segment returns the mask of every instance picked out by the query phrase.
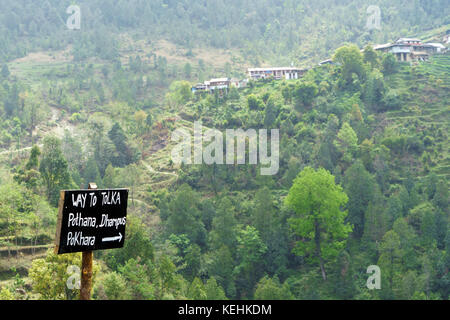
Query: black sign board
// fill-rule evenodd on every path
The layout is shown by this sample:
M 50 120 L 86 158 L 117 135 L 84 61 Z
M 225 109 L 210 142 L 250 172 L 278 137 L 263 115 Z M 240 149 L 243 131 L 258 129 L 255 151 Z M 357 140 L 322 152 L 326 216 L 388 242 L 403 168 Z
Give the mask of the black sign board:
M 75 252 L 120 248 L 124 246 L 128 195 L 128 189 L 90 190 L 77 190 L 61 191 L 57 227 L 55 252 L 59 254 Z

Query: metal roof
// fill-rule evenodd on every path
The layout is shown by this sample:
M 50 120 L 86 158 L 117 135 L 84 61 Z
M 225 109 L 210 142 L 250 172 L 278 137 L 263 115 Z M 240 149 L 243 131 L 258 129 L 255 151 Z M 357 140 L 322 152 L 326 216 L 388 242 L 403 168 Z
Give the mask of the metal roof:
M 295 70 L 300 71 L 305 69 L 303 69 L 295 67 L 269 67 L 267 68 L 248 68 L 249 73 L 250 72 L 255 71 L 284 71 Z

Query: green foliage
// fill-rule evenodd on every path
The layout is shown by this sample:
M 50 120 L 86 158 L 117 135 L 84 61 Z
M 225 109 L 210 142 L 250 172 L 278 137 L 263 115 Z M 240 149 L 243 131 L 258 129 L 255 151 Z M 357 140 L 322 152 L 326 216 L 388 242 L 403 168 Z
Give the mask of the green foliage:
M 365 71 L 363 61 L 363 57 L 359 48 L 355 45 L 352 44 L 338 48 L 333 56 L 333 60 L 340 65 L 341 71 L 341 80 L 342 86 L 357 89 L 359 86 L 357 81 L 362 82 L 365 78 Z
M 386 88 L 385 90 L 385 85 L 382 73 L 376 69 L 372 69 L 374 70 L 367 75 L 367 79 L 363 87 L 363 99 L 365 103 L 369 106 L 376 112 L 385 111 L 383 104 Z
M 199 278 L 194 278 L 194 279 L 188 289 L 188 296 L 190 299 L 197 300 L 205 300 L 207 299 L 207 295 L 204 284 L 203 283 Z
M 379 65 L 378 57 L 376 52 L 371 45 L 366 45 L 363 51 L 363 59 L 365 63 L 369 63 L 372 68 L 377 68 Z
M 271 278 L 266 276 L 259 281 L 256 288 L 255 293 L 255 297 L 254 295 L 255 300 L 289 300 L 294 298 L 290 291 L 289 285 L 285 282 L 282 286 L 277 278 Z
M 149 274 L 149 270 L 150 266 L 141 264 L 135 259 L 131 258 L 122 266 L 118 268 L 120 273 L 126 281 L 128 287 L 131 293 L 131 298 L 135 300 L 149 300 L 155 298 L 155 289 L 156 289 L 150 281 Z
M 227 300 L 227 298 L 223 290 L 218 284 L 214 277 L 210 277 L 212 278 L 208 279 L 205 285 L 205 288 L 207 300 Z
M 295 106 L 297 110 L 302 111 L 306 108 L 310 107 L 314 99 L 317 95 L 318 93 L 318 89 L 317 85 L 311 82 L 308 82 L 300 81 L 298 85 L 294 88 L 293 95 L 295 102 Z
M 113 143 L 115 147 L 116 152 L 115 153 L 116 155 L 110 159 L 112 165 L 118 167 L 124 167 L 128 165 L 137 161 L 138 157 L 137 150 L 134 149 L 132 145 L 127 138 L 121 126 L 116 122 L 108 133 L 108 137 Z
M 1 71 L 1 75 L 3 78 L 7 78 L 10 74 L 9 68 L 8 68 L 7 64 L 3 64 Z
M 7 267 L 16 262 L 27 269 L 27 260 L 35 259 L 41 244 L 49 244 L 54 233 L 56 214 L 55 206 L 60 188 L 84 188 L 92 180 L 102 188 L 130 187 L 130 197 L 126 241 L 123 249 L 96 253 L 96 259 L 105 267 L 95 284 L 95 299 L 381 299 L 447 299 L 449 294 L 448 167 L 447 149 L 448 55 L 432 55 L 429 61 L 412 65 L 397 62 L 392 54 L 378 54 L 367 41 L 378 44 L 412 33 L 423 39 L 441 38 L 446 28 L 421 32 L 445 22 L 446 2 L 416 2 L 406 6 L 396 0 L 377 4 L 388 17 L 381 31 L 369 32 L 361 27 L 369 2 L 340 1 L 331 6 L 324 0 L 303 4 L 294 1 L 242 2 L 217 1 L 210 7 L 196 0 L 145 4 L 119 1 L 113 5 L 90 0 L 83 8 L 83 16 L 101 16 L 95 28 L 85 28 L 70 38 L 56 20 L 35 18 L 49 15 L 48 7 L 16 1 L 0 11 L 0 27 L 4 41 L 0 45 L 0 148 L 0 241 Z M 280 171 L 276 176 L 260 176 L 257 165 L 200 165 L 179 167 L 166 157 L 172 146 L 168 139 L 175 127 L 187 128 L 195 118 L 219 130 L 235 128 L 280 128 Z M 312 68 L 298 80 L 274 80 L 250 81 L 246 88 L 233 88 L 226 93 L 192 95 L 191 84 L 215 77 L 244 77 L 242 66 L 283 65 L 293 64 L 312 67 L 347 40 L 357 44 L 336 49 L 333 64 Z M 64 292 L 61 285 L 66 275 L 45 274 L 59 262 L 41 262 L 33 266 L 37 283 L 34 297 L 17 293 L 30 290 L 20 278 L 12 279 L 13 286 L 2 286 L 0 297 L 17 299 L 36 298 L 76 298 L 77 292 Z M 333 184 L 317 173 L 303 186 L 312 194 L 297 195 L 296 174 L 309 166 L 333 173 Z M 365 270 L 370 263 L 382 266 L 382 290 L 367 291 Z M 59 164 L 58 174 L 73 179 L 66 187 L 59 177 L 50 189 L 45 183 L 52 171 L 38 172 L 50 163 Z M 60 147 L 53 153 L 43 147 L 43 138 L 54 133 L 60 137 L 67 126 Z M 285 195 L 300 207 L 282 206 Z M 53 4 L 55 12 L 65 12 L 65 3 Z M 337 185 L 341 183 L 350 200 L 346 200 Z M 65 48 L 74 59 L 67 64 Z M 141 38 L 149 29 L 154 31 L 148 38 Z M 313 229 L 315 216 L 322 224 Z M 219 50 L 230 58 L 223 61 Z M 324 33 L 324 22 L 332 31 Z M 45 61 L 47 52 L 53 61 Z M 11 277 L 6 270 L 0 276 Z
M 191 86 L 189 82 L 185 81 L 173 81 L 169 88 L 169 91 L 166 96 L 166 99 L 169 105 L 175 107 L 188 102 L 192 97 Z
M 403 252 L 401 248 L 401 244 L 399 235 L 395 231 L 391 230 L 386 233 L 383 237 L 379 250 L 380 256 L 378 262 L 378 264 L 383 271 L 382 274 L 382 281 L 385 285 L 382 289 L 382 294 L 384 299 L 388 299 L 393 298 L 394 291 L 393 293 L 394 284 L 398 279 L 402 270 L 401 265 L 401 260 L 403 256 Z
M 29 276 L 32 281 L 33 291 L 39 294 L 44 299 L 50 300 L 71 299 L 76 299 L 80 291 L 75 288 L 70 290 L 67 285 L 70 276 L 73 278 L 72 284 L 75 284 L 76 278 L 74 273 L 69 273 L 69 266 L 81 266 L 81 253 L 58 255 L 53 252 L 53 249 L 48 249 L 45 259 L 37 259 L 33 260 L 32 265 L 29 271 Z M 93 281 L 95 281 L 95 276 L 98 270 L 98 267 L 94 261 L 93 272 Z
M 174 234 L 179 235 L 185 233 L 191 242 L 196 243 L 203 244 L 205 240 L 206 234 L 204 226 L 200 218 L 200 211 L 198 207 L 198 200 L 195 192 L 186 183 L 177 190 L 173 196 L 173 200 L 169 204 L 169 213 L 166 224 L 168 234 Z
M 343 160 L 348 163 L 352 161 L 353 157 L 355 156 L 358 149 L 358 138 L 355 132 L 351 126 L 346 122 L 342 126 L 337 135 L 337 139 L 333 142 L 338 149 L 343 155 Z
M 293 231 L 303 240 L 297 241 L 294 251 L 297 255 L 307 255 L 312 262 L 320 263 L 323 279 L 326 280 L 326 275 L 323 261 L 333 259 L 345 245 L 348 234 L 352 231 L 352 227 L 344 222 L 347 212 L 340 210 L 347 203 L 348 197 L 343 191 L 341 186 L 335 184 L 334 178 L 329 172 L 324 169 L 315 170 L 310 167 L 305 167 L 298 175 L 293 184 L 285 201 L 286 205 L 294 211 L 295 215 L 288 220 Z
M 129 289 L 125 280 L 121 275 L 115 272 L 111 272 L 105 276 L 103 282 L 104 290 L 106 295 L 109 300 L 127 300 L 131 298 L 131 293 L 130 295 Z
M 264 253 L 268 250 L 266 246 L 260 238 L 257 230 L 254 227 L 248 226 L 239 232 L 238 239 L 237 255 L 240 261 L 240 263 L 234 271 L 237 277 L 237 283 L 245 282 L 240 287 L 242 288 L 241 297 L 247 297 L 252 293 L 250 293 L 257 281 L 261 275 L 262 271 L 260 267 Z
M 107 255 L 105 259 L 109 267 L 110 267 L 114 270 L 118 270 L 120 266 L 124 264 L 131 259 L 141 260 L 145 262 L 154 260 L 154 249 L 147 231 L 145 227 L 142 223 L 139 218 L 134 217 L 130 217 L 127 219 L 126 240 L 123 248 L 108 251 Z
M 349 199 L 347 204 L 348 214 L 348 220 L 353 226 L 353 235 L 358 238 L 362 236 L 365 224 L 365 215 L 367 211 L 369 203 L 372 201 L 375 190 L 376 183 L 375 180 L 369 172 L 368 173 L 361 161 L 357 160 L 353 165 L 349 167 L 345 173 L 344 182 L 344 187 Z
M 230 200 L 228 198 L 224 198 L 218 205 L 216 215 L 213 219 L 212 224 L 212 229 L 209 235 L 209 243 L 212 249 L 218 249 L 224 246 L 230 248 L 234 248 L 237 242 L 237 222 L 234 216 L 234 210 Z
M 7 287 L 2 287 L 2 289 L 0 291 L 0 300 L 15 300 L 14 297 L 14 296 L 10 289 L 6 288 Z
M 69 189 L 74 185 L 70 175 L 67 162 L 61 150 L 61 141 L 55 137 L 46 137 L 44 140 L 44 145 L 42 153 L 42 157 L 40 163 L 39 171 L 46 187 L 46 194 L 49 201 L 52 205 L 56 206 L 59 198 L 59 191 L 65 189 Z
M 389 54 L 384 55 L 382 59 L 382 70 L 384 75 L 390 75 L 396 72 L 397 62 L 397 61 L 394 55 L 389 53 Z
M 249 109 L 252 110 L 260 110 L 262 107 L 264 103 L 263 102 L 261 99 L 252 94 L 250 94 L 247 98 L 247 104 Z

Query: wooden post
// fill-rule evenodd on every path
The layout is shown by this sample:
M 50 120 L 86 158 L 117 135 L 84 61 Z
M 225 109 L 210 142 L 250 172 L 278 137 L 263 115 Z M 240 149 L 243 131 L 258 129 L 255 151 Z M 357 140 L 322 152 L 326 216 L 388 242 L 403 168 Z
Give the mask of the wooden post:
M 80 296 L 80 300 L 90 300 L 92 284 L 92 270 L 93 256 L 93 252 L 91 251 L 84 251 L 86 252 L 82 252 L 82 258 L 81 279 Z
M 91 295 L 92 283 L 92 278 L 93 270 L 92 272 L 93 258 L 93 251 L 83 251 L 82 254 L 82 258 L 81 279 L 80 296 L 80 300 L 90 300 Z M 97 189 L 97 185 L 94 183 L 89 183 L 89 188 L 87 189 L 93 190 Z

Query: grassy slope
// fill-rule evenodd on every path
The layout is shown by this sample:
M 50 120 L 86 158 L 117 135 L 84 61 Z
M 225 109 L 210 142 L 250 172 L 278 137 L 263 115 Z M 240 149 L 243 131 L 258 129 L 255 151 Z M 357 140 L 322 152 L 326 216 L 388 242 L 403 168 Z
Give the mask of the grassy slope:
M 407 105 L 403 105 L 400 110 L 386 112 L 386 118 L 390 121 L 392 126 L 396 128 L 401 128 L 409 126 L 415 126 L 417 131 L 428 129 L 437 130 L 441 130 L 448 133 L 450 121 L 450 99 L 448 92 L 450 85 L 450 55 L 433 55 L 429 61 L 415 65 L 412 73 L 409 65 L 403 65 L 399 73 L 389 79 L 390 86 L 398 88 L 398 93 L 406 92 L 411 94 Z M 448 140 L 443 142 L 443 147 L 436 156 L 435 165 L 429 169 L 440 176 L 448 177 L 450 173 L 449 144 Z

